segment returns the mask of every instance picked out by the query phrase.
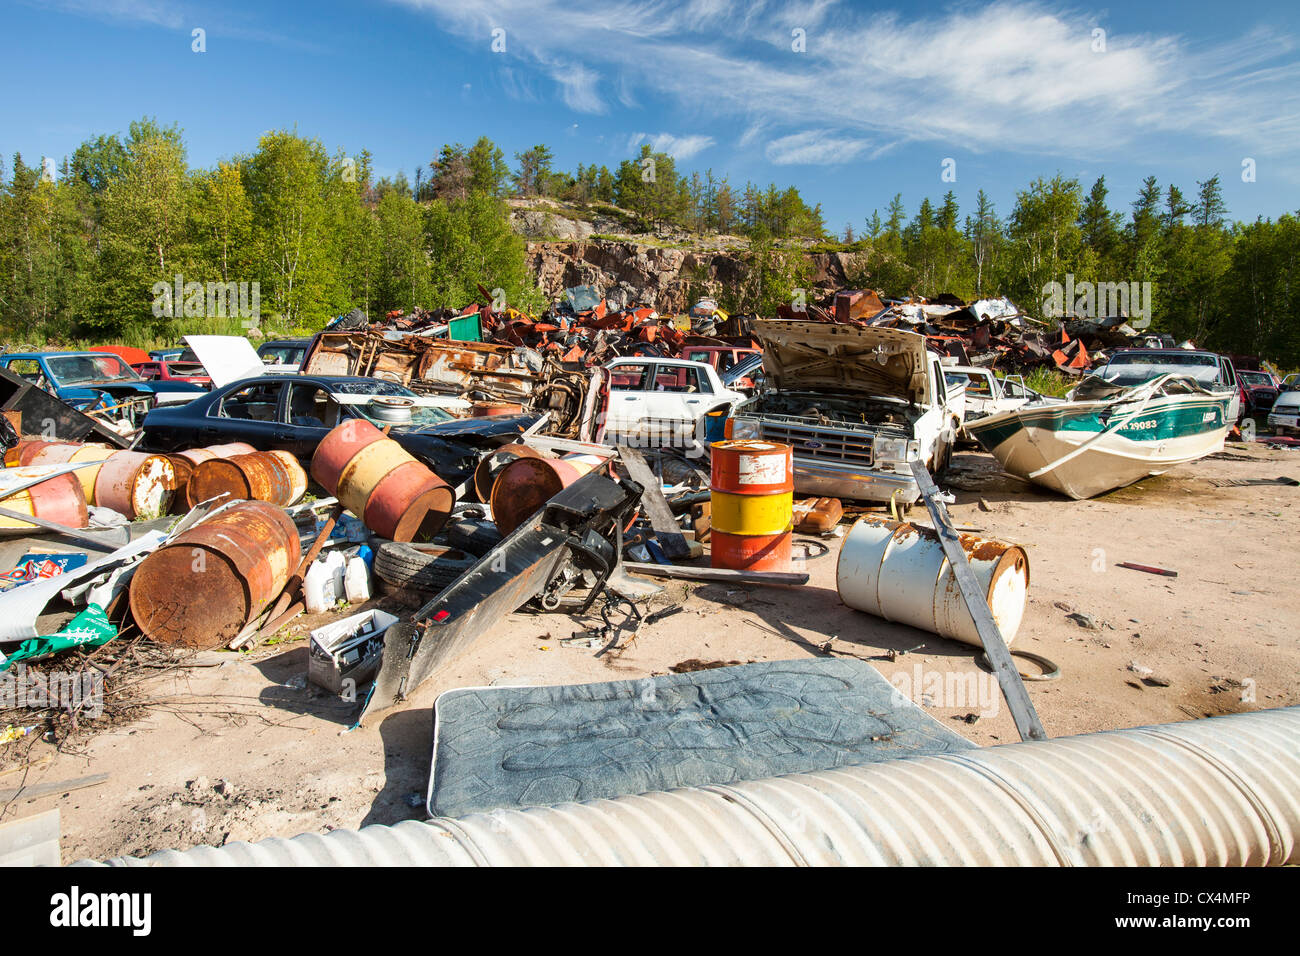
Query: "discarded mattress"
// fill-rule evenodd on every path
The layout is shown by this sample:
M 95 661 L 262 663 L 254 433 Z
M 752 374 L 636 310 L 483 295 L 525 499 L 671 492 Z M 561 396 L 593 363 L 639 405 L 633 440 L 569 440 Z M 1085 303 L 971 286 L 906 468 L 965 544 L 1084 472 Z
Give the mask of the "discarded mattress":
M 426 807 L 432 816 L 456 816 L 502 808 L 538 806 L 732 782 L 969 749 L 975 746 L 931 717 L 900 693 L 868 663 L 845 659 L 804 659 L 756 663 L 639 680 L 576 685 L 462 688 L 442 693 L 435 702 L 433 760 Z

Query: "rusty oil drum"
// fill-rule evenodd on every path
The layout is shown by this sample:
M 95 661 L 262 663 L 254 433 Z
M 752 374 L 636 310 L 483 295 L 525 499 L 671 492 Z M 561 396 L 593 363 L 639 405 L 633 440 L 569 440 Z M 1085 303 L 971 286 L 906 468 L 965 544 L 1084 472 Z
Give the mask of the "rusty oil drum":
M 540 452 L 528 445 L 520 443 L 501 446 L 482 458 L 476 468 L 473 478 L 473 487 L 479 501 L 490 503 L 492 489 L 501 471 L 518 458 L 540 458 L 544 456 Z
M 139 518 L 155 518 L 167 513 L 170 507 L 175 477 L 171 463 L 166 456 L 132 451 L 119 451 L 109 456 L 97 470 L 94 487 L 94 504 L 114 510 L 132 520 Z
M 494 521 L 502 535 L 509 535 L 540 509 L 556 494 L 585 475 L 606 466 L 608 459 L 596 455 L 579 453 L 567 455 L 562 458 L 518 458 L 501 470 L 491 490 L 490 504 Z
M 521 404 L 513 402 L 487 401 L 476 401 L 471 404 L 468 417 L 472 418 L 491 417 L 503 415 L 522 414 L 523 408 Z
M 455 503 L 455 491 L 422 463 L 367 421 L 356 419 L 341 423 L 323 439 L 312 459 L 311 476 L 376 534 L 394 541 L 406 542 L 436 534 L 446 522 Z
M 250 444 L 242 442 L 234 442 L 185 450 L 177 453 L 178 456 L 187 459 L 191 464 L 190 474 L 183 483 L 178 482 L 178 487 L 184 491 L 177 495 L 188 510 L 204 499 L 191 500 L 189 493 L 189 478 L 194 468 L 206 461 L 238 455 L 255 453 L 256 449 Z
M 144 557 L 131 579 L 129 601 L 133 619 L 148 638 L 162 644 L 208 650 L 228 643 L 283 590 L 301 558 L 299 536 L 293 523 L 278 506 L 266 502 L 246 501 L 236 503 L 176 537 L 172 542 Z
M 120 450 L 108 446 L 89 444 L 48 444 L 29 456 L 30 463 L 36 465 L 66 463 L 97 462 L 102 463 Z M 73 473 L 81 484 L 88 504 L 95 504 L 95 484 L 101 465 L 89 464 Z
M 978 647 L 983 645 L 935 531 L 876 515 L 866 515 L 859 519 L 845 537 L 836 566 L 837 591 L 846 606 Z M 960 534 L 958 540 L 1005 641 L 1009 645 L 1015 637 L 1024 616 L 1029 582 L 1029 558 L 1022 547 L 969 534 Z
M 711 564 L 715 568 L 762 571 L 788 571 L 790 567 L 793 520 L 793 479 L 792 446 L 756 440 L 727 440 L 713 443 L 711 447 L 711 520 L 710 542 Z
M 77 446 L 66 442 L 56 441 L 34 440 L 21 440 L 17 445 L 5 451 L 4 462 L 6 467 L 25 466 L 37 464 L 32 460 L 48 449 L 68 448 Z
M 195 502 L 206 500 L 224 494 L 235 500 L 252 500 L 269 502 L 283 506 L 289 504 L 293 489 L 291 479 L 283 462 L 278 457 L 266 453 L 257 452 L 224 458 L 212 458 L 194 467 L 187 490 L 187 497 Z
M 0 501 L 0 505 L 10 510 L 46 519 L 71 528 L 85 528 L 88 523 L 87 501 L 81 485 L 72 472 L 50 478 Z M 41 476 L 49 466 L 11 467 L 3 470 L 4 483 L 0 483 L 0 489 L 10 482 L 10 487 Z M 7 530 L 42 531 L 38 527 L 16 518 L 0 515 L 0 529 Z

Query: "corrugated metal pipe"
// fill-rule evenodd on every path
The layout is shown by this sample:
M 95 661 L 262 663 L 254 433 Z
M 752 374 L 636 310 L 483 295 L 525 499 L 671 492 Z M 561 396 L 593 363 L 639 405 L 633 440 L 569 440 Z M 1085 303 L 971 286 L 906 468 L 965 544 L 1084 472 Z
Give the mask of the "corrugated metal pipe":
M 109 865 L 156 866 L 353 865 L 1034 865 L 1261 866 L 1300 862 L 1300 706 L 1212 719 L 1100 733 L 718 786 L 662 792 L 546 808 L 532 808 L 293 837 L 111 860 Z

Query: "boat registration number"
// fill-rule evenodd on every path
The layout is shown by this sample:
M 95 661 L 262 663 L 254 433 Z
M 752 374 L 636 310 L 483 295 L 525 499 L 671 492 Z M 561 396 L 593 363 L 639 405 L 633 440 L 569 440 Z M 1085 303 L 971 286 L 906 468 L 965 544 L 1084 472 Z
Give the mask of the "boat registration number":
M 1127 423 L 1126 425 L 1122 426 L 1121 430 L 1127 430 L 1132 431 L 1153 429 L 1157 427 L 1157 419 L 1146 420 Z

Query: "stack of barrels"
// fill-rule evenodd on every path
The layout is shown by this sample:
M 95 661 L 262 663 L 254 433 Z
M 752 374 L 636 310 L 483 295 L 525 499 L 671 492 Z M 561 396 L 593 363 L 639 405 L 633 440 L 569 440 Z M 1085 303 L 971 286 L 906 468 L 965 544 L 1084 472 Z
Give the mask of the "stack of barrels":
M 455 491 L 425 466 L 368 421 L 353 418 L 331 430 L 318 446 L 311 463 L 311 476 L 374 533 L 394 541 L 406 542 L 435 535 L 445 523 L 455 502 Z
M 711 448 L 711 563 L 714 568 L 761 571 L 786 571 L 790 570 L 793 521 L 793 476 L 792 449 L 791 445 L 753 440 L 731 440 L 712 443 Z

